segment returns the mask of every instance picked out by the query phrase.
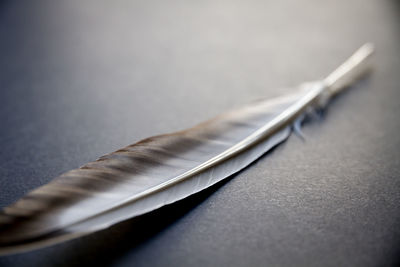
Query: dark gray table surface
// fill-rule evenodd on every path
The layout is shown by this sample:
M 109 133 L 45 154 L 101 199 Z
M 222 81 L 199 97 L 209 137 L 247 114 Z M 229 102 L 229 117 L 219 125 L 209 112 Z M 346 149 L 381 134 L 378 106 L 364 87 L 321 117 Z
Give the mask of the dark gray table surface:
M 283 94 L 291 87 L 304 81 L 324 77 L 364 42 L 371 41 L 377 45 L 374 74 L 333 101 L 323 118 L 308 124 L 304 127 L 305 142 L 295 136 L 232 178 L 190 198 L 139 218 L 122 223 L 108 230 L 59 245 L 28 253 L 0 258 L 0 266 L 69 266 L 76 265 L 159 266 L 394 266 L 400 261 L 400 85 L 400 5 L 398 1 L 380 0 L 330 1 L 1 1 L 0 6 L 0 208 L 10 204 L 32 189 L 46 183 L 59 174 L 145 137 L 186 128 L 222 112 L 261 97 L 271 97 Z

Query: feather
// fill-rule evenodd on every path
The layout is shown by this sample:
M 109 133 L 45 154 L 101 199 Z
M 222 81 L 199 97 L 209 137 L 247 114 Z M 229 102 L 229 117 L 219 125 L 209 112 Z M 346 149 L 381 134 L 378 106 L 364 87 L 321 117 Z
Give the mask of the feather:
M 152 137 L 101 157 L 97 160 L 63 174 L 47 184 L 32 191 L 10 206 L 3 209 L 0 214 L 0 254 L 16 253 L 53 244 L 104 229 L 119 222 L 151 211 L 189 196 L 204 189 L 241 170 L 275 146 L 287 139 L 294 128 L 300 133 L 300 123 L 313 110 L 323 108 L 331 97 L 347 86 L 364 71 L 365 61 L 372 54 L 373 48 L 369 43 L 362 47 L 346 62 L 324 80 L 301 85 L 295 92 L 273 100 L 262 100 L 219 116 L 211 120 L 184 131 Z

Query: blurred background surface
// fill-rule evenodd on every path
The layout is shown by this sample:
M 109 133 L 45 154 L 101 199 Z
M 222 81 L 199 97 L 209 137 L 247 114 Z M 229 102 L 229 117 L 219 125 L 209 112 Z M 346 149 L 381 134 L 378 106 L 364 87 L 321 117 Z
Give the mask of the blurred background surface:
M 0 266 L 67 266 L 88 264 L 126 266 L 256 266 L 264 265 L 299 266 L 393 266 L 399 263 L 400 227 L 400 88 L 400 3 L 394 0 L 305 1 L 3 1 L 0 5 L 0 208 L 10 204 L 32 189 L 46 183 L 59 174 L 145 137 L 186 128 L 222 112 L 258 98 L 279 96 L 301 82 L 324 77 L 367 40 L 375 43 L 377 50 L 373 75 L 333 101 L 323 119 L 309 124 L 304 128 L 306 143 L 295 137 L 231 179 L 195 196 L 141 218 L 123 223 L 100 233 L 52 247 L 24 254 L 0 258 Z

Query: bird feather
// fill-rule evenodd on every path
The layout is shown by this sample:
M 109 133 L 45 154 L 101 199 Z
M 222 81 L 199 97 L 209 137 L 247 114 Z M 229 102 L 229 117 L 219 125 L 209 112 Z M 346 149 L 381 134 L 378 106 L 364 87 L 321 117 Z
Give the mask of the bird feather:
M 314 109 L 324 107 L 330 98 L 345 87 L 362 72 L 362 67 L 374 48 L 368 44 L 362 47 L 344 64 L 324 80 L 304 84 L 292 93 L 276 99 L 262 100 L 224 114 L 192 128 L 174 133 L 151 137 L 104 156 L 77 169 L 64 173 L 49 183 L 34 190 L 0 212 L 0 254 L 14 253 L 46 246 L 104 229 L 121 221 L 138 216 L 182 199 L 211 186 L 241 170 L 290 136 L 294 124 L 297 131 L 302 120 Z

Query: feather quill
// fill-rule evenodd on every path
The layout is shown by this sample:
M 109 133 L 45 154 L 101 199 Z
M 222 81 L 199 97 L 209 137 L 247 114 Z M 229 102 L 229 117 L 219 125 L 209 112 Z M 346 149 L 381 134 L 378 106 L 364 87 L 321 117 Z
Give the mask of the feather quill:
M 332 96 L 338 93 L 365 72 L 366 60 L 373 53 L 373 45 L 367 44 L 362 47 L 342 65 L 324 80 L 301 85 L 295 92 L 273 100 L 263 100 L 219 116 L 211 120 L 184 131 L 149 138 L 101 157 L 97 160 L 63 174 L 47 184 L 34 190 L 0 212 L 0 254 L 16 253 L 53 244 L 97 231 L 122 221 L 151 211 L 189 196 L 206 188 L 237 172 L 289 137 L 293 128 L 297 128 L 309 112 L 315 109 L 324 107 Z

